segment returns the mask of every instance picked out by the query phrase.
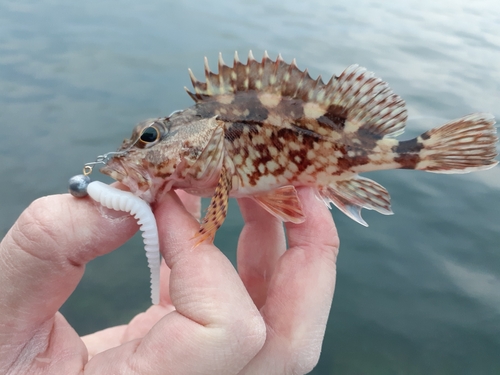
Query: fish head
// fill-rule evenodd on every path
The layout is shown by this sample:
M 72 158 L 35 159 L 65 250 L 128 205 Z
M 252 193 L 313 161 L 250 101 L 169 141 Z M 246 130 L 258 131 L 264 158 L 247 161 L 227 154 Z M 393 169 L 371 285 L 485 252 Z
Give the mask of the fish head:
M 201 118 L 191 113 L 187 110 L 169 117 L 144 120 L 136 125 L 129 139 L 125 139 L 117 151 L 100 171 L 125 185 L 135 194 L 149 203 L 153 202 L 160 192 L 185 185 L 187 180 L 192 183 L 193 166 L 198 164 L 201 156 L 213 137 L 215 131 L 219 125 L 215 118 Z

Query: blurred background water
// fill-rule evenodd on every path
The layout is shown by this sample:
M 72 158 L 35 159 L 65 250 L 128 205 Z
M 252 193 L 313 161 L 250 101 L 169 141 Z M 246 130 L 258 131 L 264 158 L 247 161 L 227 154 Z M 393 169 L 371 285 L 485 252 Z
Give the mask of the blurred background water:
M 237 49 L 242 59 L 250 48 L 258 58 L 266 49 L 273 58 L 280 52 L 288 62 L 295 56 L 300 67 L 327 78 L 355 62 L 366 67 L 389 82 L 394 91 L 406 100 L 410 115 L 405 140 L 445 121 L 476 111 L 491 112 L 500 118 L 500 2 L 492 0 L 412 1 L 311 0 L 270 3 L 262 0 L 208 1 L 204 2 L 151 0 L 118 2 L 90 0 L 75 3 L 59 0 L 0 0 L 0 208 L 0 235 L 4 235 L 20 213 L 38 196 L 65 192 L 68 178 L 80 172 L 83 163 L 94 160 L 96 155 L 116 149 L 138 120 L 162 116 L 193 104 L 182 88 L 190 85 L 186 68 L 191 67 L 202 78 L 203 56 L 207 56 L 215 68 L 219 50 L 229 62 Z M 411 171 L 387 171 L 368 174 L 388 189 L 392 196 L 394 217 L 364 212 L 369 228 L 363 228 L 333 209 L 342 242 L 338 265 L 337 287 L 320 361 L 313 374 L 500 374 L 500 253 L 499 208 L 500 168 L 469 175 L 437 175 Z M 81 335 L 126 322 L 149 305 L 148 271 L 140 240 L 136 235 L 126 246 L 89 264 L 83 280 L 61 311 Z M 237 236 L 243 224 L 234 201 L 227 219 L 215 242 L 234 261 Z

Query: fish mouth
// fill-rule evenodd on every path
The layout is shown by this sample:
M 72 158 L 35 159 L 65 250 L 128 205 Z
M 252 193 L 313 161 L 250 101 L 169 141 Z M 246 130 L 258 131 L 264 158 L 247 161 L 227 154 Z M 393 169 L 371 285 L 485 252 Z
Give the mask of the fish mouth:
M 121 162 L 115 158 L 114 158 L 110 160 L 109 160 L 105 166 L 100 169 L 100 172 L 104 174 L 109 176 L 117 181 L 122 182 L 128 175 L 128 174 L 125 168 Z
M 111 177 L 115 180 L 122 183 L 128 187 L 132 193 L 136 195 L 150 203 L 154 200 L 154 195 L 152 191 L 152 178 L 146 169 L 141 165 L 137 165 L 125 163 L 125 160 L 122 160 L 118 157 L 114 157 L 108 161 L 106 165 L 100 169 L 100 172 Z

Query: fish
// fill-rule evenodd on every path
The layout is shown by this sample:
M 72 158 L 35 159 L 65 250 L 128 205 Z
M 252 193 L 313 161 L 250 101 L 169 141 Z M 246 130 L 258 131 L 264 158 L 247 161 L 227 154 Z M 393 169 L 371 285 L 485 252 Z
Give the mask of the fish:
M 250 197 L 271 214 L 285 222 L 303 223 L 305 216 L 295 188 L 302 186 L 312 187 L 317 195 L 330 209 L 332 204 L 356 222 L 368 226 L 361 214 L 362 209 L 374 210 L 385 215 L 392 214 L 389 192 L 378 183 L 359 174 L 364 172 L 393 169 L 410 169 L 438 173 L 465 173 L 489 169 L 497 165 L 495 118 L 489 113 L 474 113 L 429 130 L 415 138 L 407 140 L 395 139 L 404 132 L 408 115 L 404 100 L 393 92 L 387 83 L 362 67 L 353 64 L 325 84 L 321 76 L 314 80 L 306 70 L 299 70 L 295 60 L 287 64 L 280 55 L 273 61 L 265 52 L 259 63 L 250 51 L 247 62 L 243 64 L 235 52 L 233 67 L 226 65 L 219 53 L 218 73 L 212 72 L 205 57 L 205 82 L 199 81 L 189 69 L 193 91 L 185 88 L 195 105 L 165 117 L 145 120 L 136 125 L 130 136 L 100 171 L 125 184 L 134 194 L 152 204 L 163 192 L 173 189 L 182 189 L 191 194 L 212 198 L 197 235 L 199 241 L 212 240 L 227 216 L 228 197 Z

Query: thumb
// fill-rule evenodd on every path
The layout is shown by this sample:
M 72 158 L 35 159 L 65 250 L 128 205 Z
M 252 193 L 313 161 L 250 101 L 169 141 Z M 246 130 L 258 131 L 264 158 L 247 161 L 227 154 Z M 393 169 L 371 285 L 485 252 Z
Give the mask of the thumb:
M 76 199 L 68 194 L 43 197 L 33 202 L 22 214 L 0 243 L 0 334 L 2 341 L 12 336 L 18 341 L 23 334 L 30 335 L 35 329 L 53 316 L 73 291 L 82 277 L 86 263 L 98 256 L 111 252 L 131 237 L 138 229 L 136 222 L 131 216 L 113 211 L 107 211 L 90 199 Z

